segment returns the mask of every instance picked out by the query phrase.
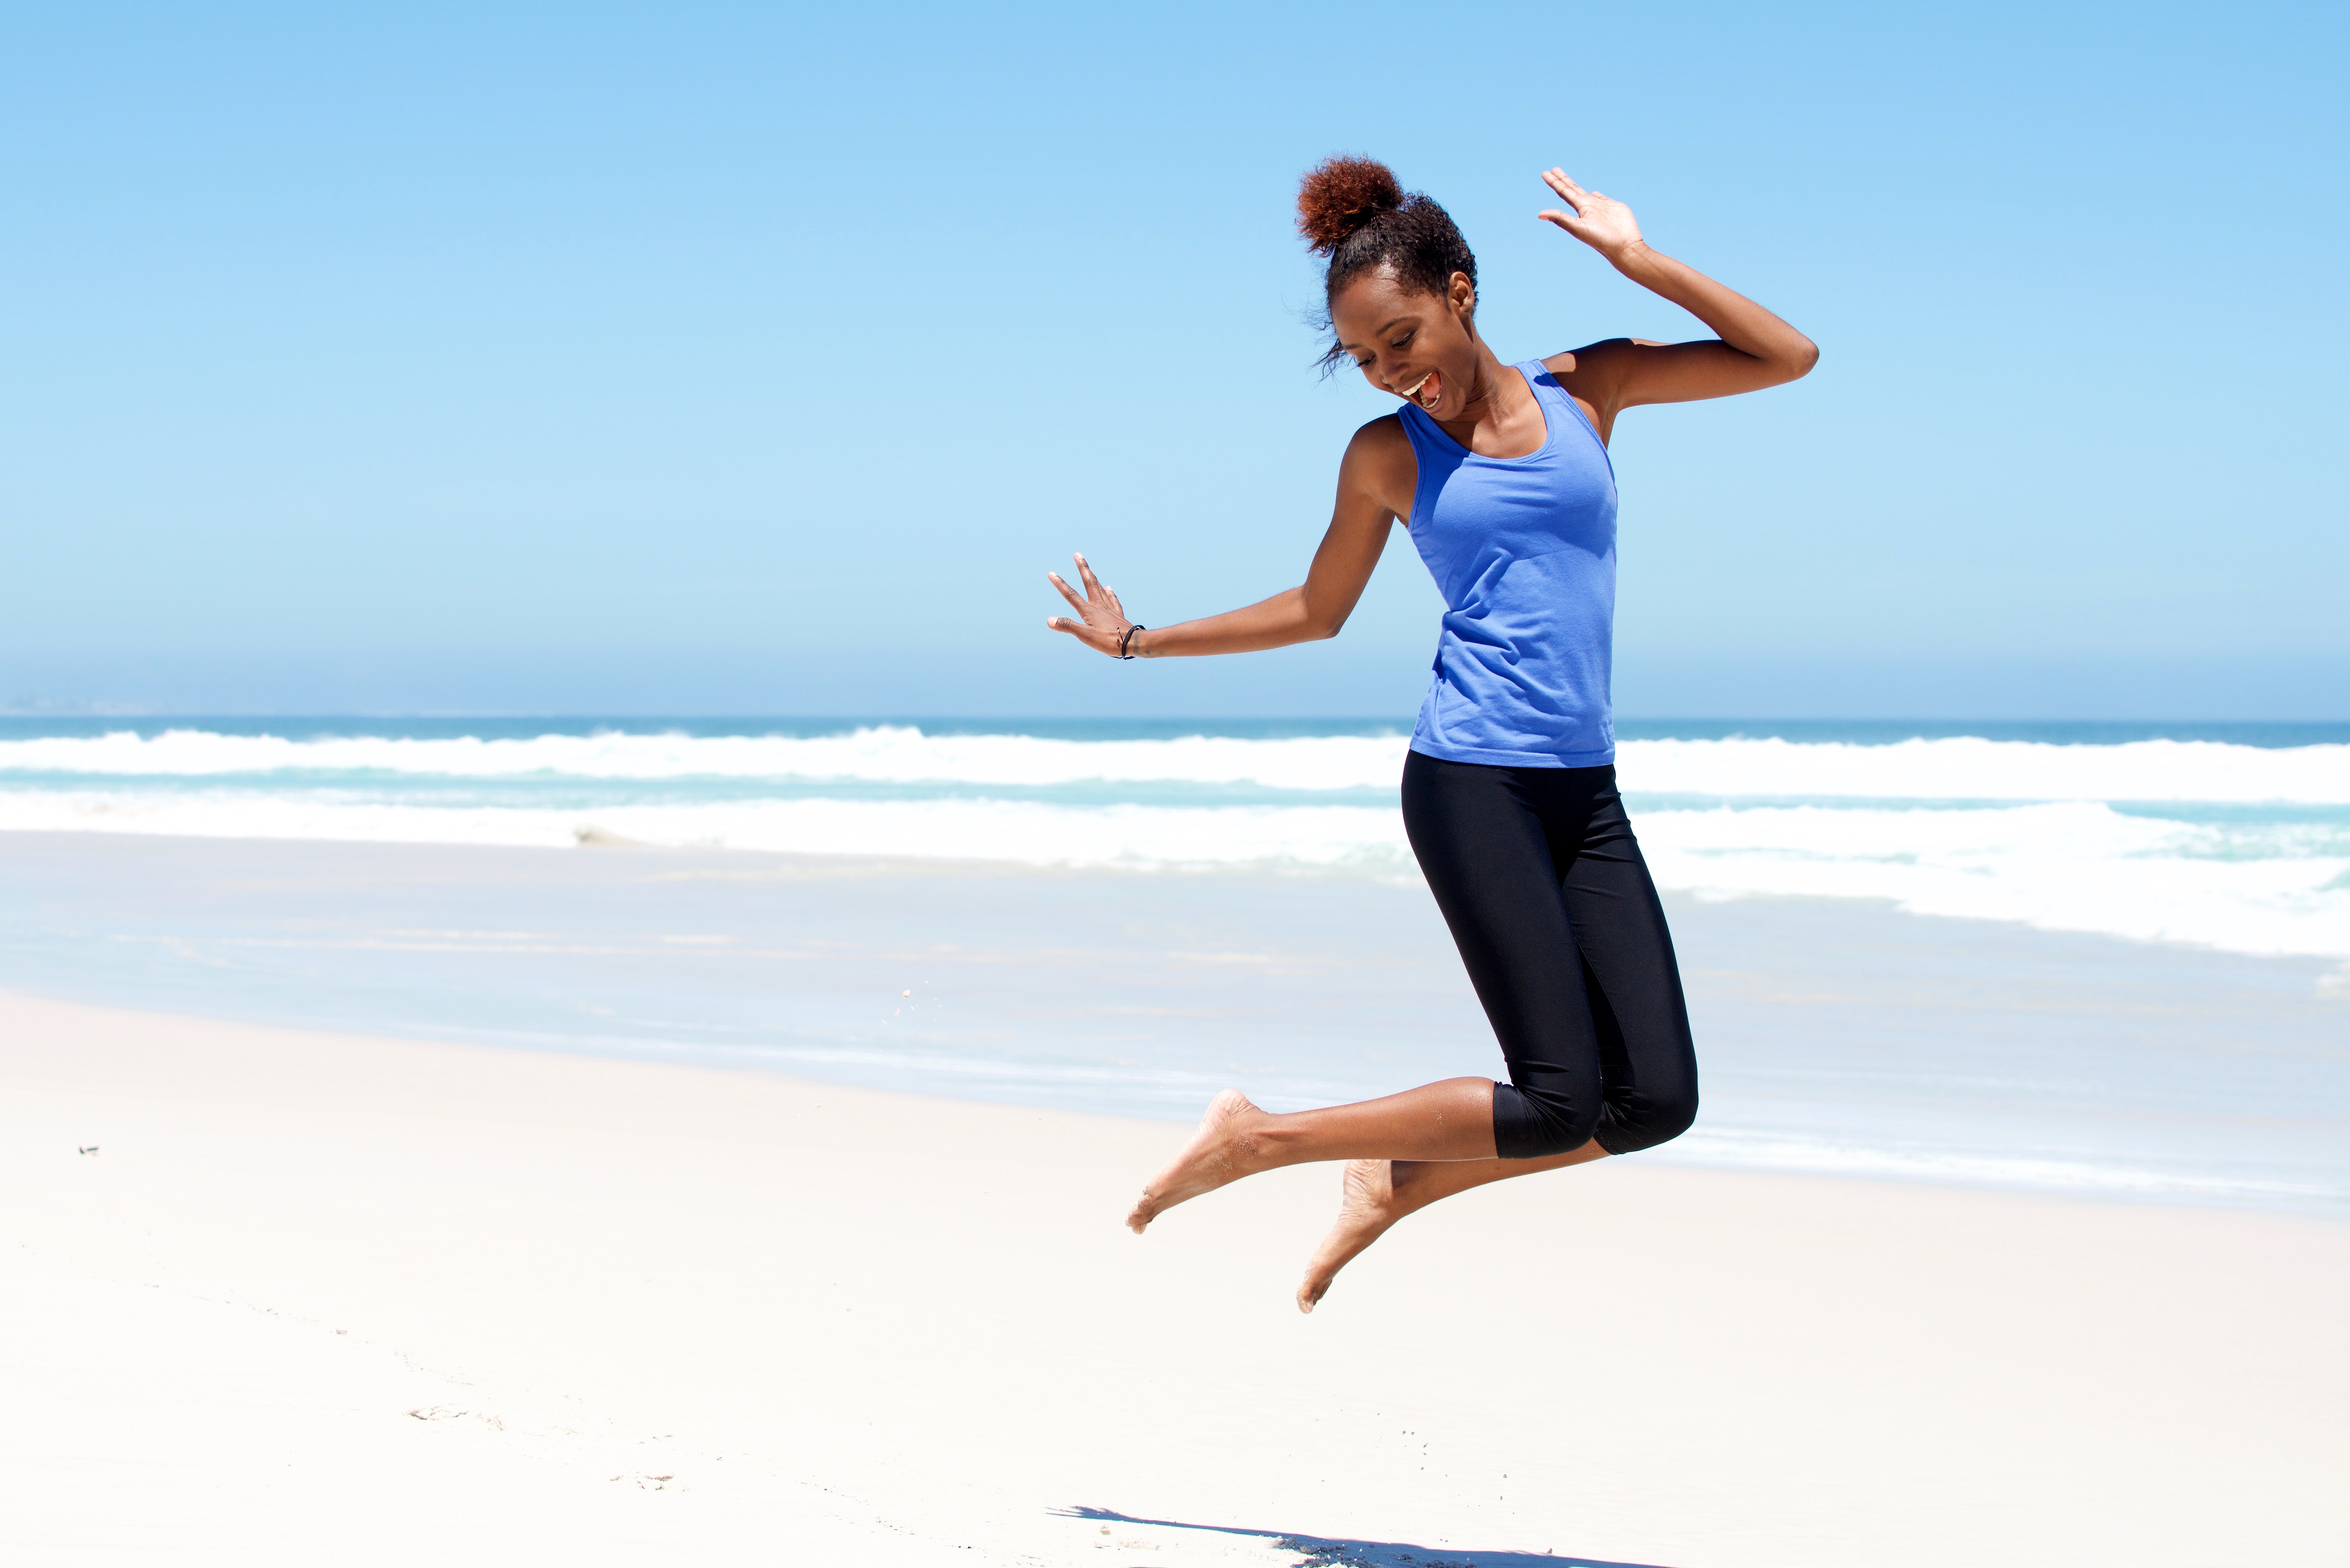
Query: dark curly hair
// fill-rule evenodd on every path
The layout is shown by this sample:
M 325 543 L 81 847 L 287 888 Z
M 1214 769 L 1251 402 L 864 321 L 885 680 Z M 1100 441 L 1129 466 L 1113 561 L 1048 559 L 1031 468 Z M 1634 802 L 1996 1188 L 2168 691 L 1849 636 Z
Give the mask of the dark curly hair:
M 1458 272 L 1475 283 L 1476 263 L 1471 249 L 1445 209 L 1421 192 L 1405 192 L 1390 169 L 1366 157 L 1330 156 L 1301 180 L 1297 227 L 1315 254 L 1327 256 L 1324 310 L 1316 324 L 1326 330 L 1331 326 L 1326 303 L 1361 274 L 1387 267 L 1408 288 L 1441 296 L 1448 292 L 1451 276 Z M 1334 340 L 1320 362 L 1326 376 L 1347 358 Z

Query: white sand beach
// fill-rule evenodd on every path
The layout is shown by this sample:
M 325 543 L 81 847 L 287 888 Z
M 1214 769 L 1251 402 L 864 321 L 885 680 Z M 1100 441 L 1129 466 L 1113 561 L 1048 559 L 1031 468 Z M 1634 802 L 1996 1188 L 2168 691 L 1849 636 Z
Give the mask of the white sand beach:
M 1933 1187 L 1692 1170 L 1628 1160 L 1482 1190 L 1409 1220 L 1351 1268 L 1312 1318 L 1289 1304 L 1295 1271 L 1331 1211 L 1334 1170 L 1287 1170 L 1199 1200 L 1136 1239 L 1117 1223 L 1135 1185 L 1182 1135 L 1176 1126 L 879 1094 L 759 1074 L 311 1033 L 0 996 L 0 1149 L 7 1181 L 0 1346 L 0 1556 L 12 1563 L 1518 1563 L 1552 1560 L 1665 1565 L 2340 1563 L 2349 1552 L 2350 1227 L 2282 1214 L 2079 1202 Z

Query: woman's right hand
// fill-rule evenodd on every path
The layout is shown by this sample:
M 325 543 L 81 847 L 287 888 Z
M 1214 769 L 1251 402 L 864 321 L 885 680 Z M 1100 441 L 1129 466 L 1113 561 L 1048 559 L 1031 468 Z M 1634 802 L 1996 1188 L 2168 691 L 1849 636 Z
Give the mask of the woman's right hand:
M 1645 244 L 1632 212 L 1625 203 L 1578 185 L 1560 169 L 1553 168 L 1540 177 L 1567 204 L 1564 208 L 1544 209 L 1536 214 L 1539 220 L 1549 222 L 1593 248 L 1621 267 L 1627 254 Z
M 1127 631 L 1135 624 L 1127 618 L 1117 594 L 1099 581 L 1081 553 L 1072 556 L 1087 591 L 1082 598 L 1057 572 L 1048 572 L 1048 580 L 1078 613 L 1077 620 L 1057 616 L 1047 618 L 1047 627 L 1068 634 L 1105 655 L 1118 658 Z

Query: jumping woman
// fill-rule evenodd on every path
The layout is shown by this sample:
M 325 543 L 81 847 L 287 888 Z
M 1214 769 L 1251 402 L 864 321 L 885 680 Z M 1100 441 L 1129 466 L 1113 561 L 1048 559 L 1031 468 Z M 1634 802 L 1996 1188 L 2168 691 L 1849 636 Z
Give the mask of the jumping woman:
M 1166 1210 L 1250 1174 L 1309 1161 L 1346 1161 L 1341 1211 L 1295 1294 L 1309 1313 L 1342 1267 L 1406 1214 L 1475 1186 L 1652 1147 L 1688 1129 L 1699 1103 L 1694 1051 L 1669 930 L 1616 787 L 1610 691 L 1617 494 L 1606 443 L 1624 410 L 1753 391 L 1799 379 L 1816 362 L 1815 345 L 1766 309 L 1647 244 L 1628 208 L 1551 170 L 1542 177 L 1562 204 L 1537 214 L 1595 250 L 1626 276 L 1695 315 L 1717 337 L 1675 345 L 1621 338 L 1506 365 L 1478 332 L 1475 258 L 1446 211 L 1372 160 L 1334 157 L 1305 176 L 1299 198 L 1299 231 L 1326 262 L 1327 364 L 1348 361 L 1403 406 L 1356 431 L 1341 463 L 1334 514 L 1303 585 L 1241 610 L 1165 627 L 1137 626 L 1079 555 L 1083 597 L 1055 573 L 1049 578 L 1077 614 L 1047 624 L 1114 658 L 1165 658 L 1245 652 L 1336 636 L 1358 600 L 1395 522 L 1402 521 L 1446 602 L 1432 674 L 1400 778 L 1407 836 L 1501 1044 L 1510 1082 L 1456 1077 L 1367 1102 L 1277 1115 L 1229 1090 L 1211 1104 L 1191 1143 L 1145 1186 L 1127 1221 L 1138 1233 Z

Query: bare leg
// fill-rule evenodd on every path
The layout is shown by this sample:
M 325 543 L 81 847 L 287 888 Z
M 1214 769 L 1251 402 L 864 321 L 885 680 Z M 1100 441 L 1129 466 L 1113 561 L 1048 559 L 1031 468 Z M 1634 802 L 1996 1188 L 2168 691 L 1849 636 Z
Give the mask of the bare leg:
M 1399 1160 L 1356 1159 L 1347 1164 L 1342 1180 L 1342 1207 L 1337 1220 L 1313 1256 L 1295 1296 L 1300 1311 L 1310 1313 L 1326 1292 L 1338 1272 L 1402 1217 L 1441 1199 L 1498 1180 L 1586 1163 L 1607 1156 L 1596 1139 L 1568 1153 L 1535 1159 L 1482 1159 L 1438 1163 Z
M 1466 1077 L 1446 1080 L 1376 1100 L 1284 1115 L 1264 1113 L 1236 1091 L 1226 1090 L 1210 1106 L 1191 1145 L 1148 1183 L 1126 1221 L 1138 1233 L 1165 1210 L 1245 1176 L 1296 1163 L 1346 1159 L 1381 1159 L 1425 1162 L 1493 1160 L 1492 1080 Z

